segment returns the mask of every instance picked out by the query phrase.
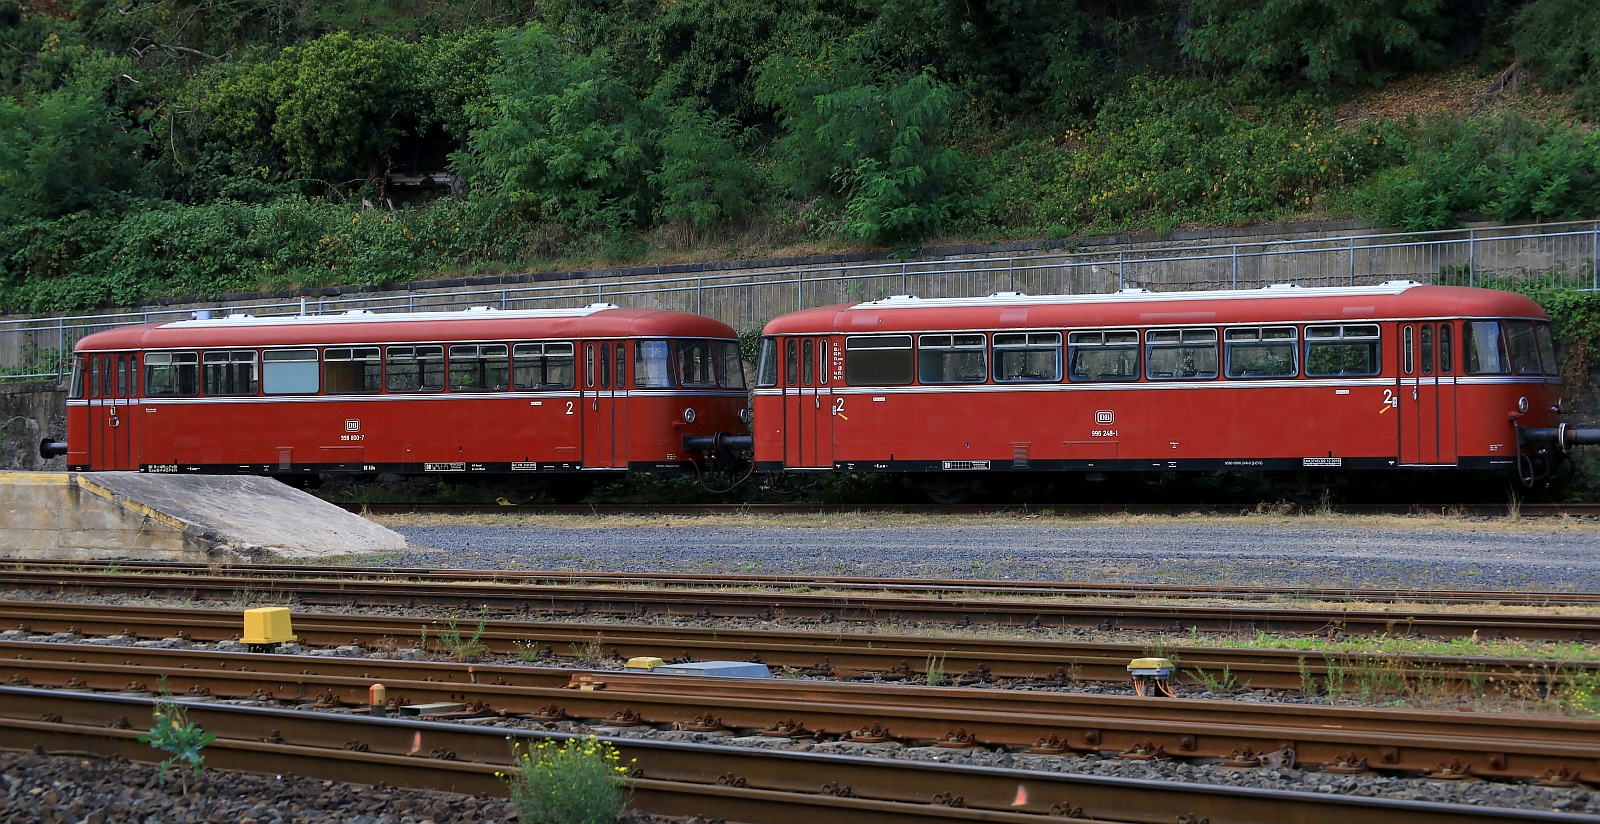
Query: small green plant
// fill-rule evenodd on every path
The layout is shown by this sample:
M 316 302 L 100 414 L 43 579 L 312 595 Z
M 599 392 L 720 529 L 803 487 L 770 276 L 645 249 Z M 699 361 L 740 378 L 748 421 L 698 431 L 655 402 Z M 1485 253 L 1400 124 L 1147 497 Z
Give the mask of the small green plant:
M 1228 667 L 1224 666 L 1220 674 L 1215 676 L 1199 668 L 1194 668 L 1191 672 L 1195 677 L 1196 683 L 1209 692 L 1224 694 L 1234 693 L 1248 688 L 1248 683 L 1242 683 L 1233 675 Z
M 593 666 L 603 659 L 601 636 L 597 635 L 583 644 L 571 644 L 572 657 L 585 666 Z
M 513 742 L 513 765 L 507 773 L 497 773 L 507 784 L 520 821 L 530 824 L 609 824 L 616 821 L 631 799 L 632 785 L 627 776 L 631 768 L 621 763 L 621 756 L 613 746 L 592 736 L 561 741 L 543 740 L 528 748 Z
M 488 656 L 490 651 L 487 644 L 482 643 L 481 639 L 486 630 L 487 614 L 486 609 L 480 615 L 475 632 L 469 637 L 464 637 L 454 617 L 448 618 L 444 627 L 438 634 L 440 646 L 452 659 L 462 662 L 472 662 L 480 660 Z M 426 640 L 426 628 L 423 629 L 424 643 Z
M 159 764 L 160 783 L 164 785 L 168 768 L 180 764 L 178 775 L 183 794 L 187 796 L 190 771 L 195 779 L 201 775 L 204 760 L 203 749 L 215 741 L 216 737 L 188 720 L 185 708 L 173 700 L 166 689 L 165 677 L 160 678 L 163 697 L 157 700 L 152 715 L 151 732 L 139 734 L 137 740 L 172 755 Z
M 1316 698 L 1318 694 L 1318 687 L 1315 677 L 1304 657 L 1296 659 L 1300 678 L 1302 695 L 1308 699 Z
M 927 658 L 925 668 L 927 686 L 935 687 L 940 686 L 947 682 L 947 675 L 944 668 L 945 656 L 929 654 Z

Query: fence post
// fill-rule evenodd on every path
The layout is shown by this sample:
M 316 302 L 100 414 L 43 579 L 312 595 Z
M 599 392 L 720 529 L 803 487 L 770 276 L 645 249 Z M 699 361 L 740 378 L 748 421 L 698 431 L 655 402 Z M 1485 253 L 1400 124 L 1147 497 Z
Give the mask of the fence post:
M 1017 292 L 1015 286 L 1014 263 L 1014 258 L 1007 257 L 1007 291 Z
M 1469 229 L 1469 286 L 1475 286 L 1475 277 L 1476 273 L 1475 258 L 1475 229 Z
M 909 295 L 907 275 L 905 262 L 901 262 L 901 277 L 902 283 L 901 294 Z
M 1595 222 L 1592 229 L 1591 252 L 1591 289 L 1600 290 L 1600 222 Z
M 58 384 L 64 382 L 64 365 L 71 356 L 67 351 L 64 319 L 58 317 L 57 322 L 58 340 L 56 364 L 56 375 Z
M 1356 285 L 1356 281 L 1355 240 L 1353 236 L 1348 239 L 1349 251 L 1349 260 L 1350 282 L 1352 286 Z
M 1124 265 L 1125 252 L 1119 250 L 1118 255 L 1118 292 L 1125 288 Z
M 696 314 L 703 314 L 703 277 L 696 277 Z
M 1238 289 L 1238 266 L 1237 245 L 1233 245 L 1231 254 L 1232 270 L 1232 289 Z
M 803 283 L 804 269 L 798 269 L 796 275 L 796 301 L 795 312 L 803 308 Z

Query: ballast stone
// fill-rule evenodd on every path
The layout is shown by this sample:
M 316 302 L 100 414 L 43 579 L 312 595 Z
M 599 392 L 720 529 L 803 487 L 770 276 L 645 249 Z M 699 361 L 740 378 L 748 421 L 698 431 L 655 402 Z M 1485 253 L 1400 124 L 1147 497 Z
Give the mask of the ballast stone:
M 0 555 L 25 558 L 174 560 L 195 561 L 264 561 L 405 550 L 407 541 L 395 532 L 272 479 L 252 476 L 168 475 L 127 472 L 92 473 L 0 473 L 0 516 L 0 549 Z

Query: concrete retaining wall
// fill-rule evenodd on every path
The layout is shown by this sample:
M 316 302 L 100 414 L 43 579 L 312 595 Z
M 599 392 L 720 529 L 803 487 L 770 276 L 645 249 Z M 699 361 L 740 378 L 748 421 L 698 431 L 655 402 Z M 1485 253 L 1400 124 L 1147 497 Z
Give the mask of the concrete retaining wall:
M 65 469 L 65 457 L 45 460 L 39 456 L 38 445 L 42 438 L 64 439 L 66 431 L 65 408 L 65 391 L 52 382 L 38 381 L 34 382 L 0 384 L 0 470 L 60 471 Z

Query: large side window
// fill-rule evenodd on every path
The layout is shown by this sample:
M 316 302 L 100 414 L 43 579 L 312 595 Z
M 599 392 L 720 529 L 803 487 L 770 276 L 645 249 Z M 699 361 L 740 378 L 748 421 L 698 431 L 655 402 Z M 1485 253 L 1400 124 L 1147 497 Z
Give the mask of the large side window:
M 911 335 L 874 335 L 870 336 L 851 336 L 846 338 L 845 355 L 845 380 L 847 385 L 858 386 L 887 385 L 906 385 L 912 382 L 914 369 Z
M 385 367 L 385 388 L 391 392 L 433 392 L 442 390 L 444 386 L 444 356 L 443 347 L 439 345 L 422 345 L 418 346 L 390 346 L 386 348 Z
M 265 394 L 315 394 L 319 387 L 319 360 L 317 350 L 312 348 L 265 350 L 262 354 L 262 384 Z
M 1442 323 L 1439 328 L 1439 373 L 1445 375 L 1452 374 L 1453 366 L 1453 346 L 1452 323 Z
M 1292 327 L 1264 327 L 1260 328 L 1236 328 L 1225 330 L 1226 374 L 1230 378 L 1294 377 L 1297 373 L 1296 354 L 1296 329 Z
M 968 383 L 984 383 L 987 377 L 986 348 L 985 334 L 953 334 L 921 335 L 918 341 L 918 381 L 925 384 Z
M 382 389 L 382 364 L 379 347 L 331 347 L 324 350 L 323 365 L 323 384 L 325 392 L 347 394 L 376 393 Z
M 254 395 L 258 393 L 257 353 L 253 350 L 228 350 L 224 351 L 206 351 L 203 356 L 202 382 L 204 394 L 211 396 L 231 396 Z
M 197 394 L 199 383 L 199 357 L 197 352 L 152 352 L 145 355 L 145 380 L 146 394 L 155 397 L 193 396 Z
M 1377 376 L 1381 369 L 1381 345 L 1378 325 L 1328 325 L 1324 326 L 1307 326 L 1305 330 L 1305 371 L 1308 376 Z
M 77 354 L 71 356 L 71 378 L 68 384 L 68 399 L 79 399 L 86 397 L 85 384 L 87 376 L 84 366 L 85 356 Z
M 570 389 L 575 386 L 575 357 L 573 344 L 564 342 L 516 343 L 512 351 L 515 388 L 526 390 L 547 390 Z
M 456 392 L 471 392 L 504 391 L 510 387 L 508 348 L 507 344 L 456 344 L 450 346 L 447 378 L 449 390 Z
M 761 388 L 777 386 L 778 381 L 778 341 L 774 338 L 764 336 L 761 340 L 758 355 L 756 386 Z
M 635 343 L 634 383 L 637 388 L 669 388 L 673 386 L 669 341 L 663 340 L 642 340 Z
M 1466 374 L 1507 374 L 1510 370 L 1510 360 L 1498 321 L 1471 321 L 1464 324 L 1465 368 Z
M 1214 328 L 1152 330 L 1146 333 L 1146 361 L 1147 377 L 1153 380 L 1210 379 L 1218 376 L 1218 335 Z
M 1071 381 L 1123 381 L 1136 380 L 1139 375 L 1139 336 L 1137 331 L 1129 330 L 1112 331 L 1089 331 L 1068 333 L 1068 347 L 1070 367 L 1068 374 Z

